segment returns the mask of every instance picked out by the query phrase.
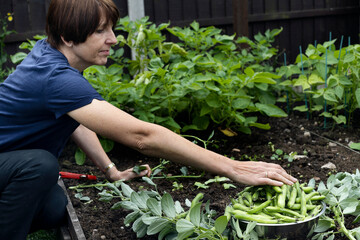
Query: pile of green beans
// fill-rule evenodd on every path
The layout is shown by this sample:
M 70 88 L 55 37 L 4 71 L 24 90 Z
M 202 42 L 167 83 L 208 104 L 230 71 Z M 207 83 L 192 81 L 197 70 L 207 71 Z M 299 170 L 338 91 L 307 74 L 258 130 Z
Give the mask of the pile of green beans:
M 285 184 L 280 187 L 276 186 L 255 186 L 247 187 L 237 195 L 237 198 L 232 199 L 232 205 L 226 209 L 225 214 L 231 215 L 238 219 L 248 221 L 255 221 L 259 223 L 270 224 L 293 223 L 309 219 L 317 215 L 321 211 L 323 206 L 321 202 L 325 197 L 311 187 L 297 182 L 291 186 Z

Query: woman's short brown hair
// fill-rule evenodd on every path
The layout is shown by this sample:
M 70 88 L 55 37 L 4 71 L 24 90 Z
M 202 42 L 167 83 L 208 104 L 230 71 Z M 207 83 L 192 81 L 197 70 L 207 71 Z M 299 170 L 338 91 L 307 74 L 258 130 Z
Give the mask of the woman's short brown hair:
M 51 1 L 47 15 L 46 28 L 46 32 L 48 37 L 48 41 L 53 47 L 58 48 L 63 44 L 61 37 L 63 37 L 65 41 L 71 41 L 75 44 L 77 44 L 85 42 L 88 36 L 95 32 L 99 25 L 103 13 L 106 19 L 106 25 L 109 24 L 115 25 L 119 17 L 119 11 L 112 0 L 51 0 Z

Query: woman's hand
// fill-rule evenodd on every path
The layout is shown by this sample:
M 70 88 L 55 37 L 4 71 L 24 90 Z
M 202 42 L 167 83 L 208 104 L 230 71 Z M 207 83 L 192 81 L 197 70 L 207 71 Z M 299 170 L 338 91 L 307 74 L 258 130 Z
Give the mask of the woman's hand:
M 142 171 L 138 174 L 132 170 L 134 169 L 132 168 L 122 171 L 117 170 L 116 167 L 113 167 L 108 170 L 105 175 L 108 180 L 112 182 L 114 181 L 123 180 L 128 181 L 133 179 L 136 178 L 145 176 L 150 177 L 151 173 L 151 169 L 149 165 L 147 164 L 143 164 L 145 165 L 140 165 L 146 167 L 146 169 Z
M 233 180 L 247 185 L 269 185 L 280 186 L 284 183 L 290 185 L 291 185 L 297 181 L 297 179 L 288 174 L 280 165 L 272 163 L 247 161 L 245 162 L 238 161 L 234 161 L 232 165 L 231 169 L 227 175 Z

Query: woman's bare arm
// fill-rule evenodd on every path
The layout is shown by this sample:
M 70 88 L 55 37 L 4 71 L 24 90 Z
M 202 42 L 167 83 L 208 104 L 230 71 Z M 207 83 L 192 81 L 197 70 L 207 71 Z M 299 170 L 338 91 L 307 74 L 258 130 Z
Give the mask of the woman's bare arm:
M 99 134 L 137 150 L 146 155 L 160 157 L 179 163 L 231 178 L 235 181 L 246 184 L 253 185 L 258 185 L 267 184 L 274 185 L 291 184 L 297 180 L 290 175 L 278 165 L 262 162 L 247 162 L 232 160 L 224 156 L 200 147 L 175 133 L 161 126 L 145 122 L 140 120 L 104 101 L 94 100 L 92 103 L 76 110 L 69 112 L 69 116 L 93 131 Z
M 80 125 L 74 132 L 72 135 L 72 138 L 76 144 L 80 147 L 91 161 L 95 163 L 100 170 L 106 175 L 107 179 L 113 181 L 122 179 L 129 180 L 136 177 L 140 177 L 145 175 L 149 175 L 151 172 L 149 165 L 145 165 L 147 169 L 139 174 L 133 173 L 132 168 L 123 171 L 119 171 L 115 166 L 108 170 L 106 168 L 111 162 L 108 156 L 102 147 L 100 142 L 96 133 L 82 125 Z

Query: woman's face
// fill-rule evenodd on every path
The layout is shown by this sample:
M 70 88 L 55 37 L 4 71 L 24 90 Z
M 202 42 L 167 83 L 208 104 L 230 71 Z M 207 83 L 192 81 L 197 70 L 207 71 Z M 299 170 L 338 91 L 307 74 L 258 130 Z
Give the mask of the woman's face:
M 85 42 L 72 46 L 72 52 L 73 57 L 70 61 L 70 65 L 76 68 L 81 71 L 92 65 L 105 65 L 107 62 L 107 60 L 111 46 L 117 43 L 116 37 L 112 29 L 112 24 L 105 25 L 105 19 L 102 20 L 99 26 L 93 34 L 89 35 Z

